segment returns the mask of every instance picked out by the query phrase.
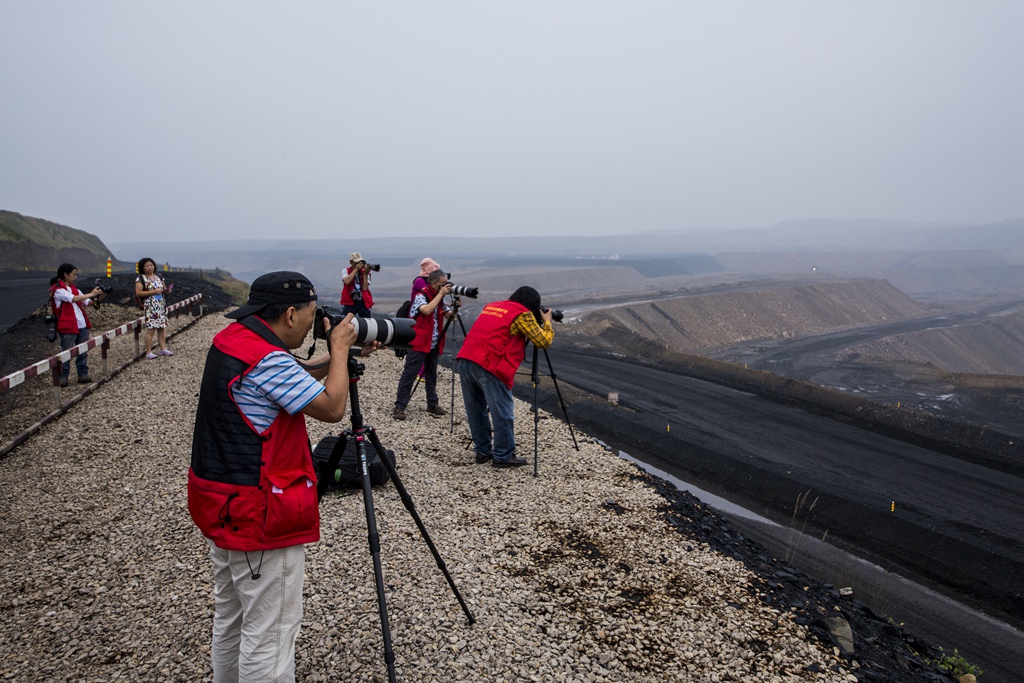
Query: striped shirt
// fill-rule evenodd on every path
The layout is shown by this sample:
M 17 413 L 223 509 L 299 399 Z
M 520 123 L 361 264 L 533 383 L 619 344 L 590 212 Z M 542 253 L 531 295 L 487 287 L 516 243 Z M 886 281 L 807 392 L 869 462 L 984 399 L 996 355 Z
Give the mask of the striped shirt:
M 549 347 L 553 341 L 554 331 L 550 323 L 546 321 L 542 325 L 538 324 L 534 315 L 532 312 L 524 312 L 515 318 L 510 328 L 510 334 L 521 334 L 526 337 L 528 341 L 532 342 L 536 347 L 545 349 Z
M 266 356 L 232 388 L 232 397 L 244 415 L 262 435 L 276 419 L 281 409 L 292 415 L 302 410 L 326 388 L 299 366 L 295 358 L 287 352 L 275 351 Z

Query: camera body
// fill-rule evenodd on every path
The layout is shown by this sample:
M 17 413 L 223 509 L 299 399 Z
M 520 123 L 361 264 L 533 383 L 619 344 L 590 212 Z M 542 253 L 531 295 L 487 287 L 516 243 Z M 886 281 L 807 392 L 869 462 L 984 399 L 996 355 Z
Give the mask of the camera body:
M 48 324 L 47 339 L 50 343 L 56 341 L 57 335 L 56 326 L 57 316 L 51 313 L 46 313 L 43 317 L 44 323 Z
M 332 327 L 338 325 L 344 320 L 345 316 L 341 308 L 333 305 L 326 305 L 316 308 L 313 327 L 313 333 L 314 339 L 327 339 L 327 335 L 324 322 L 326 320 L 330 321 Z
M 114 291 L 114 287 L 112 285 L 104 286 L 102 283 L 104 278 L 95 278 L 95 287 L 98 287 L 103 293 L 108 294 L 112 293 Z

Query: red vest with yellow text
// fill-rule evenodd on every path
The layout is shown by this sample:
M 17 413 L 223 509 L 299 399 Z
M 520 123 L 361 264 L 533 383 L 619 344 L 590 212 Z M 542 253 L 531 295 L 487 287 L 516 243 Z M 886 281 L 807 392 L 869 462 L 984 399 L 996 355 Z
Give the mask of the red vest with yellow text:
M 514 382 L 514 375 L 524 358 L 527 339 L 521 334 L 511 334 L 510 329 L 513 322 L 521 314 L 530 311 L 524 305 L 511 301 L 500 301 L 487 304 L 476 319 L 465 340 L 457 357 L 477 363 L 502 381 L 511 389 Z

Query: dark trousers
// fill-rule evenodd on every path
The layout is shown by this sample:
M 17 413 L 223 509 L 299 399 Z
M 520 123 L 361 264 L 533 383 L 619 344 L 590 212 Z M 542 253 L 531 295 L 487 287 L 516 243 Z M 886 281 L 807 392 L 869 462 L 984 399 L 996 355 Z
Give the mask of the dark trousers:
M 358 317 L 365 318 L 371 318 L 371 313 L 362 300 L 360 300 L 351 305 L 347 305 L 343 306 L 343 314 L 347 314 L 351 313 Z
M 61 350 L 64 351 L 89 340 L 91 336 L 88 328 L 80 328 L 76 334 L 60 333 Z M 87 354 L 83 353 L 75 357 L 76 369 L 79 377 L 85 377 L 89 376 Z M 68 379 L 70 368 L 70 361 L 63 363 L 62 368 L 61 379 Z
M 401 410 L 406 408 L 410 400 L 413 386 L 416 381 L 421 367 L 423 368 L 423 377 L 425 384 L 426 399 L 428 406 L 434 406 L 438 404 L 439 400 L 436 390 L 437 371 L 439 355 L 436 349 L 428 353 L 408 350 L 405 359 L 405 365 L 398 386 L 395 408 Z

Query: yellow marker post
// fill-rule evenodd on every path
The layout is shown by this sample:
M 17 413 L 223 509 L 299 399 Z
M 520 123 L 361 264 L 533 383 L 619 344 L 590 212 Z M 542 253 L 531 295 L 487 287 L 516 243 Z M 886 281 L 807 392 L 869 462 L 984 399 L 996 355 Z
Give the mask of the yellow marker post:
M 891 504 L 891 512 L 894 512 L 895 510 L 895 505 L 894 500 Z
M 668 423 L 666 426 L 666 432 L 670 432 L 670 426 Z
M 106 265 L 106 274 L 107 278 L 111 278 L 112 268 L 112 258 L 108 257 Z

